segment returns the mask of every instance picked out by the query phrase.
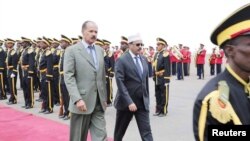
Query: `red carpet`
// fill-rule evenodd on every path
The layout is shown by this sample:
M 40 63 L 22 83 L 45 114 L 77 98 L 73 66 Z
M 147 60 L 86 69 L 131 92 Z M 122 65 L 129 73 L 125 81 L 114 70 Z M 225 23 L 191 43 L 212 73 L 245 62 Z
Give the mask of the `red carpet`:
M 66 125 L 50 120 L 30 114 L 18 111 L 9 107 L 6 107 L 2 105 L 0 105 L 0 141 L 69 141 L 69 127 Z M 90 136 L 89 136 L 87 141 L 91 141 Z M 109 141 L 113 141 L 110 138 Z

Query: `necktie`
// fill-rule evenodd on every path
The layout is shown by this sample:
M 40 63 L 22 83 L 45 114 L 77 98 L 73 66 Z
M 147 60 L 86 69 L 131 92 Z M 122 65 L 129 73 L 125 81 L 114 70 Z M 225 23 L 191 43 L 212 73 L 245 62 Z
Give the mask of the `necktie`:
M 139 63 L 139 57 L 134 57 L 136 61 L 136 67 L 138 71 L 141 78 L 142 78 L 142 71 L 141 67 Z
M 89 50 L 90 56 L 95 66 L 96 69 L 96 62 L 93 51 L 93 46 L 88 46 Z

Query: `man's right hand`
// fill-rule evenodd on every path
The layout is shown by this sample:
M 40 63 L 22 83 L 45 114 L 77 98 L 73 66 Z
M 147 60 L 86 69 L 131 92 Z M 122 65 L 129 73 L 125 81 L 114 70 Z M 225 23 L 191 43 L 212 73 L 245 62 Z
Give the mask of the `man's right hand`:
M 137 106 L 133 103 L 128 106 L 128 107 L 131 112 L 133 112 L 137 111 Z
M 85 102 L 83 100 L 79 100 L 76 104 L 76 105 L 79 110 L 84 112 L 88 110 L 87 109 Z

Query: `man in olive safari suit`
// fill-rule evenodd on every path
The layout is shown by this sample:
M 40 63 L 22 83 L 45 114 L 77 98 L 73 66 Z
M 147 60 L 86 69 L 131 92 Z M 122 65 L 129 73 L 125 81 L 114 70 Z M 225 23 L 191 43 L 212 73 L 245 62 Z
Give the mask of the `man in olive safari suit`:
M 82 26 L 83 39 L 75 45 L 71 46 L 65 51 L 64 70 L 65 83 L 67 87 L 70 96 L 70 100 L 69 109 L 71 113 L 70 126 L 70 141 L 86 141 L 87 139 L 88 130 L 90 129 L 91 136 L 93 141 L 107 141 L 106 124 L 104 115 L 107 104 L 106 101 L 106 84 L 104 62 L 104 52 L 102 48 L 98 46 L 94 45 L 97 37 L 98 29 L 97 25 L 91 21 L 86 21 Z

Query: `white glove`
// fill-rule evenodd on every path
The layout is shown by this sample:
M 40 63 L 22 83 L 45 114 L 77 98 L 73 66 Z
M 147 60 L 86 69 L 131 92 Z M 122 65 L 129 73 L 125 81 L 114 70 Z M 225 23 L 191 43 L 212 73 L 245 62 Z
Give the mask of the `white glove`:
M 16 77 L 14 76 L 16 75 L 12 73 L 10 76 L 12 78 Z

